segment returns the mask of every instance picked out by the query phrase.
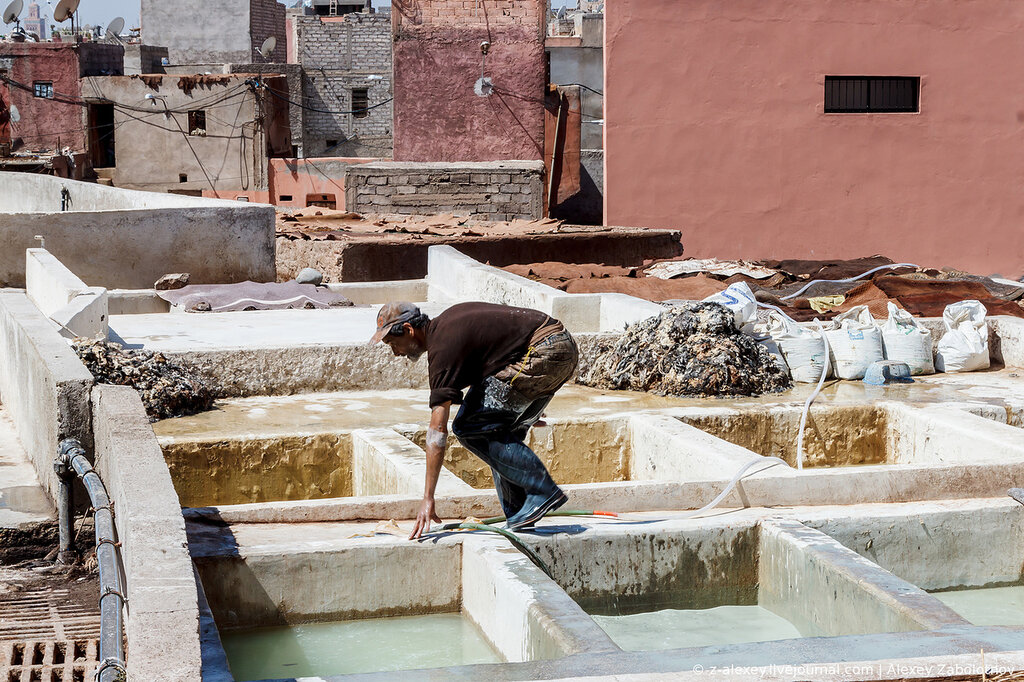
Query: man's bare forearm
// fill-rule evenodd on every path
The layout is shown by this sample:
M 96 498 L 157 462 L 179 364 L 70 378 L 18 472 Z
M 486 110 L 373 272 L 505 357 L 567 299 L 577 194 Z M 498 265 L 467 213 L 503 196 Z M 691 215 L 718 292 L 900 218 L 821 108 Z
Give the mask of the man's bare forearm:
M 447 443 L 447 425 L 450 403 L 446 403 L 440 406 L 433 408 L 426 438 L 426 472 L 424 494 L 425 499 L 433 499 L 443 461 Z

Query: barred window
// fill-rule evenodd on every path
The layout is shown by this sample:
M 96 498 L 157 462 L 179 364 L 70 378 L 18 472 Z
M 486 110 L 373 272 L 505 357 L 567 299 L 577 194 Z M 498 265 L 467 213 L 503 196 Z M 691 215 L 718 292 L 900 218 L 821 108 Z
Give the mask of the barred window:
M 886 113 L 919 112 L 920 77 L 837 76 L 826 76 L 824 94 L 824 113 Z
M 53 98 L 54 96 L 53 86 L 52 82 L 46 81 L 34 81 L 34 96 L 40 98 Z

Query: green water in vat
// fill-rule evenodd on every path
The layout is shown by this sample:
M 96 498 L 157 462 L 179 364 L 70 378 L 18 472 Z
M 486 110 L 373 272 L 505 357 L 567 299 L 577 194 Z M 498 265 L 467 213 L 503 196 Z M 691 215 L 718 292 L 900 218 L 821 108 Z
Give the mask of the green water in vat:
M 592 617 L 614 642 L 624 650 L 639 651 L 735 644 L 796 638 L 803 636 L 792 623 L 764 608 L 754 605 L 728 605 L 705 609 L 669 609 L 625 615 L 593 615 Z
M 222 640 L 233 676 L 239 681 L 320 676 L 418 669 L 484 663 L 497 663 L 502 661 L 470 620 L 457 613 L 309 624 L 222 633 Z
M 931 594 L 975 626 L 1024 626 L 1024 585 L 950 590 Z

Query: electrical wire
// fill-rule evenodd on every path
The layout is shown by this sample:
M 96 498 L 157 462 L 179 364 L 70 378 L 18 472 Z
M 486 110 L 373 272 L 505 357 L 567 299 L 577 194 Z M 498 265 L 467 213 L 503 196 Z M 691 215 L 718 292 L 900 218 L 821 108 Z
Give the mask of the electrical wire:
M 320 109 L 303 104 L 295 102 L 277 92 L 273 88 L 262 83 L 259 83 L 259 87 L 271 93 L 271 95 L 290 104 L 312 112 L 336 115 L 353 115 L 371 111 L 393 101 L 393 96 L 387 99 L 366 108 L 348 111 L 335 111 Z

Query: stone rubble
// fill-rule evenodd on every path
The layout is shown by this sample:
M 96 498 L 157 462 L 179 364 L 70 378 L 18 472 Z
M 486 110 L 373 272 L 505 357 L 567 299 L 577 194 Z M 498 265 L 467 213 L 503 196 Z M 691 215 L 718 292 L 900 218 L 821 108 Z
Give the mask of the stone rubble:
M 98 383 L 130 386 L 138 390 L 151 422 L 173 417 L 183 416 L 212 409 L 215 397 L 214 392 L 200 379 L 192 375 L 188 370 L 165 358 L 162 354 L 143 350 L 127 350 L 117 344 L 76 338 L 73 348 Z
M 588 358 L 582 358 L 577 383 L 603 389 L 644 391 L 662 395 L 711 397 L 718 396 L 748 396 L 784 390 L 792 386 L 789 376 L 779 368 L 766 348 L 735 328 L 733 313 L 715 303 L 691 303 L 670 308 L 661 314 L 630 326 L 617 340 L 600 344 Z

